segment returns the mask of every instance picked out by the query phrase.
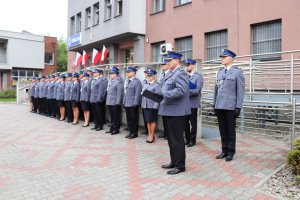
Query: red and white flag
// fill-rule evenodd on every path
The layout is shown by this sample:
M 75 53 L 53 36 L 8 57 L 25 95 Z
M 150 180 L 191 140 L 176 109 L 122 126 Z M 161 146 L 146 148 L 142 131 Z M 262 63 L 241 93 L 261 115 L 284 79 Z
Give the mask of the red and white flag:
M 83 49 L 82 63 L 82 65 L 85 65 L 88 59 L 88 55 Z
M 75 63 L 76 66 L 80 66 L 80 65 L 82 61 L 82 55 L 78 52 L 76 52 Z
M 94 65 L 98 65 L 96 64 L 98 63 L 101 56 L 101 52 L 100 52 L 96 49 L 94 48 L 93 50 L 92 61 Z
M 103 44 L 103 49 L 102 49 L 100 62 L 104 62 L 107 57 L 108 53 L 108 51 L 104 45 Z

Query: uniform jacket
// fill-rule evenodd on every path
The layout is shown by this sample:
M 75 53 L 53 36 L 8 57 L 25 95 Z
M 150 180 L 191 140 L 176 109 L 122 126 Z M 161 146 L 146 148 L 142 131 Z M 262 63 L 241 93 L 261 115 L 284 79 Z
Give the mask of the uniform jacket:
M 34 95 L 34 98 L 39 98 L 39 86 L 40 82 L 39 82 L 37 83 L 36 83 Z
M 52 81 L 48 83 L 48 88 L 47 99 L 55 99 L 56 97 L 54 95 L 55 86 L 55 82 L 53 81 Z
M 53 95 L 54 99 L 57 99 L 57 90 L 59 83 L 59 81 L 54 81 L 54 90 Z
M 59 100 L 64 100 L 64 94 L 65 82 L 63 81 L 58 81 L 57 90 L 57 95 L 56 99 Z
M 159 115 L 166 116 L 185 116 L 191 114 L 190 102 L 188 93 L 189 91 L 189 79 L 188 75 L 182 68 L 178 67 L 177 68 L 173 70 L 165 76 L 164 81 L 162 84 L 162 86 L 160 94 L 162 94 L 163 98 L 162 102 L 160 104 L 159 111 Z
M 244 97 L 244 93 L 245 81 L 243 73 L 240 69 L 235 66 L 232 66 L 226 73 L 224 68 L 219 70 L 217 74 L 214 94 L 214 98 L 213 105 L 215 109 L 234 110 L 237 108 L 242 108 L 243 99 Z
M 73 82 L 73 84 L 71 86 L 71 99 L 72 101 L 76 101 L 79 102 L 80 100 L 80 92 L 81 86 L 80 82 Z
M 124 91 L 124 82 L 122 77 L 118 77 L 113 80 L 111 80 L 108 82 L 107 93 L 106 101 L 106 105 L 120 105 L 122 104 L 122 100 Z
M 65 82 L 64 97 L 64 101 L 71 101 L 71 89 L 73 82 L 71 81 L 67 81 Z
M 190 104 L 191 108 L 200 108 L 201 106 L 201 93 L 203 85 L 203 79 L 202 75 L 196 72 L 194 72 L 189 78 L 189 86 Z
M 141 81 L 135 77 L 129 82 L 128 83 L 129 79 L 126 79 L 124 86 L 125 91 L 124 93 L 124 97 L 123 101 L 124 107 L 131 107 L 140 105 L 141 101 L 141 97 L 142 85 Z
M 90 98 L 91 86 L 91 82 L 88 80 L 84 80 L 86 81 L 83 81 L 80 91 L 81 93 L 80 97 L 80 101 L 82 101 L 89 102 Z
M 34 96 L 35 92 L 35 87 L 37 83 L 32 83 L 31 82 L 30 87 L 29 93 L 31 97 L 34 97 L 35 95 Z
M 106 96 L 106 91 L 108 83 L 106 78 L 102 76 L 95 79 L 91 82 L 91 87 L 90 102 L 92 103 L 101 102 L 105 102 Z
M 141 107 L 145 109 L 145 108 L 152 109 L 158 109 L 159 107 L 159 103 L 155 102 L 152 100 L 148 98 L 144 97 L 142 97 L 142 100 Z M 144 84 L 143 88 L 143 92 L 146 89 L 152 92 L 156 92 L 159 85 L 155 80 L 154 82 L 149 84 L 150 83 Z
M 44 98 L 45 96 L 45 89 L 44 91 L 45 82 L 40 82 L 39 87 L 39 98 Z

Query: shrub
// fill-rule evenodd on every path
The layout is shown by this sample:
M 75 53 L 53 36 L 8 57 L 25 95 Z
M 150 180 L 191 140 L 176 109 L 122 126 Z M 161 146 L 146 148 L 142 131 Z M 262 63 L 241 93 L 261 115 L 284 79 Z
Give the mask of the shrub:
M 296 175 L 300 175 L 300 139 L 297 139 L 293 141 L 294 149 L 290 150 L 287 155 L 287 164 L 290 165 L 293 169 L 293 170 Z
M 4 90 L 0 92 L 0 98 L 16 98 L 16 91 L 14 90 Z

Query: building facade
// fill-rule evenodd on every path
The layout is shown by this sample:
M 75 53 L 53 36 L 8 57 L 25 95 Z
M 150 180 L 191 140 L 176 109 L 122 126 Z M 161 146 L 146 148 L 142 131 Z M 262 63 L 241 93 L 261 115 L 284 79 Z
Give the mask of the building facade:
M 68 0 L 68 51 L 69 49 L 68 67 L 71 72 L 80 68 L 74 64 L 75 52 L 82 53 L 84 50 L 88 55 L 89 59 L 85 66 L 79 66 L 84 67 L 93 65 L 91 57 L 94 48 L 101 52 L 104 44 L 110 53 L 104 63 L 119 63 L 140 62 L 144 62 L 144 36 L 146 32 L 146 0 L 88 0 L 84 1 L 76 0 Z
M 146 20 L 145 51 L 145 62 L 158 61 L 161 59 L 159 51 L 160 44 L 169 43 L 173 45 L 174 50 L 183 53 L 184 57 L 189 57 L 206 61 L 217 59 L 222 48 L 228 48 L 233 50 L 239 55 L 244 55 L 268 53 L 295 50 L 300 50 L 300 24 L 298 21 L 300 14 L 297 10 L 300 6 L 300 1 L 296 0 L 289 0 L 285 1 L 279 0 L 228 0 L 224 1 L 220 0 L 147 0 Z M 276 60 L 281 59 L 281 55 L 275 54 L 266 56 L 255 56 L 254 59 L 265 60 Z
M 51 73 L 56 71 L 56 59 L 57 55 L 56 38 L 46 36 L 46 37 L 29 33 L 25 31 L 21 32 L 22 33 L 1 30 L 0 33 L 0 90 L 15 89 L 17 86 L 18 81 L 26 81 L 34 76 L 38 76 L 41 74 L 47 75 Z

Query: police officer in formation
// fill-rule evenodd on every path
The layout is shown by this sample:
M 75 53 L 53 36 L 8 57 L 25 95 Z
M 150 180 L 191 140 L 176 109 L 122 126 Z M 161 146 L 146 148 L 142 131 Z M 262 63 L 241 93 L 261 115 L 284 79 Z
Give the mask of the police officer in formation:
M 178 53 L 174 52 L 168 52 L 168 54 L 165 58 L 168 62 L 169 67 L 170 71 L 164 78 L 159 94 L 163 96 L 163 100 L 160 104 L 158 115 L 165 116 L 166 124 L 168 129 L 167 136 L 168 143 L 170 151 L 170 155 L 171 159 L 169 164 L 162 165 L 162 168 L 167 169 L 171 169 L 166 173 L 171 175 L 180 173 L 185 171 L 185 162 L 186 156 L 185 152 L 184 129 L 187 115 L 191 114 L 189 95 L 189 78 L 187 73 L 181 67 L 181 59 L 182 55 Z
M 35 101 L 34 95 L 35 89 L 36 83 L 37 85 L 36 77 L 33 77 L 31 80 L 30 86 L 29 88 L 30 104 L 31 104 L 30 109 L 31 109 L 30 111 L 34 113 L 38 112 L 37 111 L 37 107 Z
M 88 73 L 84 73 L 83 76 L 83 81 L 81 86 L 80 95 L 81 108 L 82 108 L 84 115 L 84 125 L 83 123 L 82 127 L 87 127 L 89 126 L 90 118 L 90 97 L 91 87 L 91 83 L 89 80 L 90 75 Z
M 66 77 L 65 81 L 64 98 L 66 112 L 67 122 L 69 123 L 73 122 L 73 113 L 71 101 L 71 90 L 73 82 L 72 81 L 72 73 L 65 73 L 65 77 Z
M 200 108 L 200 104 L 201 102 L 200 100 L 202 87 L 203 85 L 203 79 L 202 75 L 195 71 L 195 67 L 196 61 L 192 59 L 187 59 L 184 61 L 185 65 L 185 69 L 189 76 L 189 94 L 190 100 L 191 114 L 187 116 L 187 118 L 185 128 L 185 135 L 186 143 L 185 143 L 187 147 L 191 147 L 195 145 L 196 144 L 197 132 L 197 124 L 198 108 Z
M 75 125 L 79 123 L 79 118 L 80 110 L 79 112 L 80 102 L 80 91 L 81 87 L 79 78 L 79 74 L 78 73 L 74 73 L 72 76 L 71 96 L 71 102 L 73 114 L 73 120 L 72 124 Z
M 225 158 L 226 161 L 231 161 L 233 158 L 236 151 L 236 119 L 239 115 L 241 110 L 244 96 L 244 92 L 245 82 L 243 72 L 237 67 L 233 65 L 233 60 L 236 56 L 235 53 L 227 49 L 225 49 L 220 56 L 223 67 L 217 72 L 216 79 L 216 83 L 215 87 L 213 105 L 215 113 L 217 116 L 221 138 L 222 148 L 222 152 L 215 159 L 221 159 Z
M 91 82 L 91 86 L 90 101 L 92 108 L 94 119 L 95 128 L 93 126 L 92 130 L 98 131 L 103 130 L 103 126 L 105 123 L 105 109 L 106 91 L 108 83 L 107 79 L 103 76 L 103 70 L 96 68 L 93 72 L 93 79 Z
M 123 78 L 119 76 L 119 69 L 116 67 L 112 67 L 109 72 L 109 77 L 110 79 L 108 83 L 107 91 L 106 104 L 109 112 L 110 120 L 110 130 L 106 131 L 106 133 L 110 133 L 112 135 L 118 134 L 120 129 L 121 123 L 121 109 L 122 101 L 124 93 L 124 82 Z
M 57 104 L 59 108 L 60 117 L 59 119 L 60 121 L 64 121 L 65 119 L 65 109 L 64 96 L 65 92 L 64 94 L 65 84 L 65 78 L 66 78 L 64 74 L 61 74 L 57 82 L 56 94 L 57 96 L 56 95 Z
M 126 117 L 129 134 L 125 136 L 126 138 L 131 139 L 138 137 L 138 129 L 139 123 L 138 125 L 139 119 L 139 112 L 138 114 L 140 104 L 141 102 L 141 98 L 142 84 L 140 80 L 135 77 L 137 69 L 131 66 L 130 66 L 126 68 L 127 78 L 125 81 L 124 88 L 124 94 L 123 103 L 126 113 Z

